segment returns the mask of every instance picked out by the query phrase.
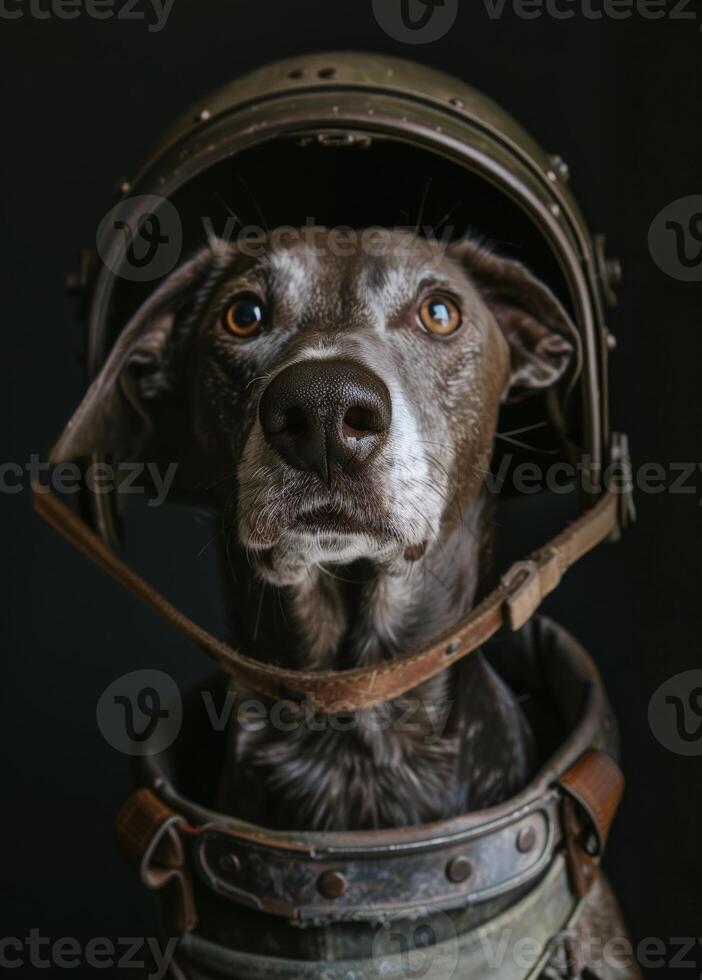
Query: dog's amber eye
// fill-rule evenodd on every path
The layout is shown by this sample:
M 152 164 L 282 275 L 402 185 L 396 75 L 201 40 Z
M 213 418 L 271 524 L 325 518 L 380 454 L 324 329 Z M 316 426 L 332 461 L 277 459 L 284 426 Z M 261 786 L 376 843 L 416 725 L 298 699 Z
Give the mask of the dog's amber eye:
M 264 316 L 264 309 L 258 298 L 252 295 L 240 295 L 227 308 L 224 315 L 224 324 L 229 331 L 237 337 L 244 338 L 252 336 L 258 332 L 261 327 Z
M 441 336 L 447 336 L 456 332 L 461 325 L 462 321 L 461 311 L 455 302 L 445 296 L 433 295 L 426 298 L 422 303 L 419 310 L 419 319 L 422 326 L 430 333 Z

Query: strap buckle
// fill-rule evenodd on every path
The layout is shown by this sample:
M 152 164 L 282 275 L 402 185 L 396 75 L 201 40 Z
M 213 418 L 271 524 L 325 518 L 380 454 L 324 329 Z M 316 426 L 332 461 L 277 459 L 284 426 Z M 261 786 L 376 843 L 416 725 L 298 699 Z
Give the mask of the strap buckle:
M 598 864 L 604 850 L 609 832 L 623 795 L 624 779 L 617 763 L 604 752 L 590 748 L 560 777 L 558 784 L 563 794 L 562 807 L 562 818 L 566 856 L 573 888 L 578 897 L 585 897 L 594 883 Z
M 504 613 L 507 624 L 511 630 L 518 630 L 528 621 L 546 596 L 558 586 L 562 574 L 557 551 L 549 548 L 533 558 L 515 563 L 502 578 L 502 585 L 507 593 L 504 603 Z
M 198 922 L 181 831 L 187 828 L 181 816 L 173 811 L 149 789 L 145 787 L 134 792 L 120 810 L 115 820 L 115 832 L 118 845 L 128 860 L 137 865 L 142 883 L 151 889 L 159 891 L 167 886 L 166 904 L 169 908 L 168 919 L 174 922 L 179 932 L 192 930 Z

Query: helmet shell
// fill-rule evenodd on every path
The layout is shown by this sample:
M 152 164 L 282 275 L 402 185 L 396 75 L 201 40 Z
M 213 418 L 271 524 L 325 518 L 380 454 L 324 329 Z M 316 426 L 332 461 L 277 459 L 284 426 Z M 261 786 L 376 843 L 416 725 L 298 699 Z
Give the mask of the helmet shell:
M 182 248 L 203 244 L 203 218 L 218 209 L 218 221 L 234 215 L 241 225 L 242 203 L 258 224 L 342 224 L 356 226 L 399 223 L 409 200 L 413 206 L 422 201 L 417 226 L 435 225 L 448 206 L 459 210 L 458 229 L 476 228 L 501 242 L 519 243 L 518 257 L 545 278 L 567 307 L 580 335 L 582 356 L 578 398 L 548 397 L 549 417 L 588 474 L 590 486 L 597 486 L 609 452 L 607 385 L 608 334 L 604 319 L 605 300 L 612 300 L 613 265 L 604 259 L 602 239 L 593 239 L 568 186 L 568 169 L 559 158 L 548 155 L 514 119 L 481 93 L 447 74 L 392 56 L 346 53 L 309 55 L 276 62 L 236 80 L 195 105 L 172 127 L 133 179 L 120 188 L 133 228 L 154 208 L 154 200 L 174 203 L 183 221 Z M 99 246 L 103 263 L 93 276 L 87 303 L 87 365 L 92 379 L 104 362 L 127 315 L 143 297 L 144 283 L 133 283 L 119 272 L 125 256 L 123 236 L 110 227 Z M 94 524 L 107 539 L 115 541 L 118 523 L 115 499 L 105 494 L 93 498 Z

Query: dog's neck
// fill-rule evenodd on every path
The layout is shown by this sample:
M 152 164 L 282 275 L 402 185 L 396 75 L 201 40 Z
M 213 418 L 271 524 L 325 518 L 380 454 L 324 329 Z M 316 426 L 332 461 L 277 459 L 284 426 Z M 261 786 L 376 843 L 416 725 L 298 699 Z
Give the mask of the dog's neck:
M 217 803 L 222 810 L 253 822 L 272 821 L 281 828 L 348 830 L 411 825 L 445 818 L 506 799 L 523 785 L 529 772 L 529 736 L 516 700 L 478 652 L 456 669 L 446 670 L 399 699 L 356 713 L 350 726 L 294 724 L 292 728 L 274 723 L 272 716 L 255 732 L 232 728 Z M 345 669 L 412 652 L 455 623 L 481 593 L 491 523 L 486 499 L 479 498 L 467 510 L 461 524 L 448 528 L 418 556 L 405 560 L 400 568 L 359 563 L 342 569 L 314 569 L 296 583 L 280 588 L 252 580 L 244 555 L 231 554 L 227 572 L 234 584 L 230 592 L 238 625 L 236 641 L 251 657 L 300 668 Z
M 236 642 L 253 658 L 308 669 L 343 669 L 362 666 L 415 650 L 455 623 L 470 607 L 479 588 L 488 548 L 486 501 L 481 495 L 466 511 L 461 524 L 449 526 L 423 549 L 388 564 L 376 565 L 363 559 L 346 566 L 311 566 L 284 587 L 273 585 L 252 573 L 244 555 L 228 553 L 225 575 Z

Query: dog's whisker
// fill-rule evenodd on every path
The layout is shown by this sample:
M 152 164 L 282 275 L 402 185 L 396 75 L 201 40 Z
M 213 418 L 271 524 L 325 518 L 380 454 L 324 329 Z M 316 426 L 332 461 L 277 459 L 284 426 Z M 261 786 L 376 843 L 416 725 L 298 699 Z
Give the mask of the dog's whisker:
M 438 441 L 418 439 L 417 442 L 421 445 L 434 445 L 439 447 L 450 451 L 453 448 L 449 445 Z
M 225 528 L 220 528 L 202 547 L 197 553 L 196 556 L 198 558 L 202 557 L 205 552 L 217 539 L 225 533 Z
M 435 237 L 437 229 L 443 227 L 453 215 L 456 211 L 462 204 L 462 201 L 459 200 L 432 228 L 431 233 L 433 237 Z
M 253 194 L 247 182 L 241 174 L 237 172 L 236 178 L 243 187 L 255 208 L 262 225 L 266 232 L 270 233 L 270 228 L 260 205 L 257 199 Z
M 254 378 L 246 384 L 244 390 L 248 390 L 251 386 L 258 382 L 262 381 L 266 381 L 270 379 L 272 373 L 268 373 Z
M 213 488 L 222 484 L 223 483 L 236 478 L 236 474 L 234 471 L 219 478 L 204 486 L 203 489 L 205 491 L 211 490 Z
M 558 455 L 559 449 L 545 449 L 537 447 L 522 441 L 514 439 L 508 436 L 496 433 L 495 439 L 496 438 L 515 446 L 542 455 Z
M 421 224 L 431 187 L 433 182 L 433 177 L 428 177 L 426 185 L 421 200 L 416 225 L 414 229 L 414 234 L 418 235 L 421 228 Z
M 283 593 L 281 589 L 276 589 L 275 592 L 277 600 L 277 607 L 279 608 L 280 614 L 287 629 L 290 630 L 291 626 L 287 618 L 284 602 Z
M 345 584 L 356 585 L 359 583 L 355 580 L 345 578 L 333 573 L 329 568 L 322 563 L 315 563 L 315 568 L 322 574 L 333 580 Z
M 264 596 L 267 584 L 264 580 L 260 585 L 260 590 L 256 618 L 253 633 L 253 642 L 257 641 Z
M 231 217 L 235 218 L 238 224 L 243 225 L 243 223 L 240 218 L 229 204 L 223 197 L 219 191 L 214 191 L 213 196 L 222 206 L 228 213 Z
M 497 435 L 505 437 L 511 437 L 522 434 L 526 432 L 531 431 L 545 427 L 549 424 L 548 420 L 542 420 L 542 421 L 505 432 L 496 432 Z

